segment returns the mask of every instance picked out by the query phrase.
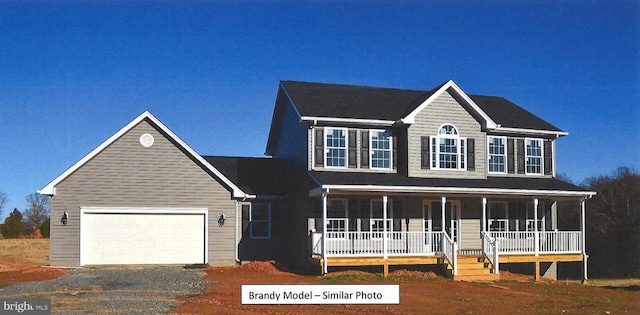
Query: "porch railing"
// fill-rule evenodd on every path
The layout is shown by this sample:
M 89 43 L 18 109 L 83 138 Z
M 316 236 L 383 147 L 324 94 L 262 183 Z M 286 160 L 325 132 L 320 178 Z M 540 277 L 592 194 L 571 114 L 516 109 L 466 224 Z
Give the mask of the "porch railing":
M 580 231 L 539 231 L 538 253 L 551 253 L 555 254 L 562 253 L 581 253 Z M 506 232 L 494 232 L 488 232 L 489 237 L 500 242 L 499 252 L 513 254 L 529 254 L 536 252 L 535 236 L 535 232 L 531 231 L 521 232 L 510 231 Z
M 452 267 L 452 272 L 454 276 L 457 275 L 457 243 L 453 241 L 451 237 L 447 233 L 443 233 L 442 242 L 442 252 L 443 256 L 449 263 Z
M 499 246 L 499 242 L 496 238 L 491 238 L 487 232 L 482 232 L 482 237 L 483 241 L 482 246 L 483 256 L 487 258 L 491 262 L 493 269 L 494 274 L 499 274 L 499 253 L 500 251 Z
M 581 253 L 582 251 L 580 231 L 543 231 L 539 233 L 540 241 L 540 246 L 539 251 L 542 253 Z
M 344 231 L 342 232 L 326 232 L 327 239 L 326 242 L 328 256 L 360 256 L 383 255 L 383 232 L 373 231 Z M 389 231 L 387 239 L 387 255 L 440 255 L 442 251 L 441 249 L 443 232 L 409 232 Z M 312 232 L 310 235 L 310 246 L 313 255 L 322 255 L 322 232 Z

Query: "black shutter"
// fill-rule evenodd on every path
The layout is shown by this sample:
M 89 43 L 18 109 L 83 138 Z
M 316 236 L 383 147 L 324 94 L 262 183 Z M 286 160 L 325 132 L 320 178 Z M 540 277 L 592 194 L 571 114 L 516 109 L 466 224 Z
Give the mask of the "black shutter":
M 363 200 L 360 204 L 361 209 L 360 213 L 361 219 L 361 231 L 370 231 L 370 204 L 369 200 Z
M 402 216 L 402 204 L 400 200 L 394 200 L 393 203 L 393 231 L 401 231 L 402 229 Z
M 522 139 L 517 139 L 517 151 L 518 173 L 520 174 L 524 174 L 525 172 L 525 151 L 524 140 Z
M 393 165 L 392 167 L 393 169 L 397 169 L 397 137 L 393 136 L 392 137 L 391 136 L 393 148 L 392 149 L 392 159 Z
M 475 171 L 475 139 L 471 138 L 472 139 L 467 139 L 467 170 L 470 171 Z
M 428 136 L 425 136 L 421 137 L 421 168 L 425 169 L 429 169 L 430 167 L 430 137 Z
M 320 167 L 324 166 L 324 136 L 323 129 L 319 128 L 315 130 L 315 166 L 320 166 Z
M 362 131 L 361 134 L 361 167 L 364 168 L 368 168 L 369 166 L 369 132 L 367 131 Z
M 349 130 L 348 133 L 348 167 L 351 168 L 357 168 L 357 131 L 355 130 Z
M 511 174 L 515 173 L 515 166 L 514 145 L 514 139 L 512 138 L 508 138 L 507 141 L 507 170 L 509 174 Z
M 544 141 L 544 174 L 547 175 L 552 175 L 553 173 L 553 169 L 552 164 L 553 166 L 552 155 L 553 157 L 552 150 L 552 140 L 547 140 L 549 141 Z

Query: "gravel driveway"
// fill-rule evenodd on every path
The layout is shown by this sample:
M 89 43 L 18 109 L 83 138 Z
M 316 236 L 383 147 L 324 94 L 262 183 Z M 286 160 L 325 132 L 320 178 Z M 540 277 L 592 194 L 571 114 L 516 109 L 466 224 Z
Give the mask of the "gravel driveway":
M 178 305 L 177 297 L 196 295 L 204 291 L 206 284 L 204 277 L 204 269 L 188 269 L 177 267 L 161 267 L 91 268 L 70 270 L 67 274 L 62 277 L 52 280 L 11 285 L 0 290 L 0 298 L 51 298 L 52 313 L 57 314 L 116 313 L 141 313 L 150 314 L 165 313 Z

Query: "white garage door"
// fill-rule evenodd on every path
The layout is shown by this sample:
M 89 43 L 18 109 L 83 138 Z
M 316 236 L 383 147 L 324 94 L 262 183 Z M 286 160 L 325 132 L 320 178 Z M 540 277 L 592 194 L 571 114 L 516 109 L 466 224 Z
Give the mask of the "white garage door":
M 81 265 L 132 264 L 190 264 L 207 262 L 206 251 L 207 209 L 181 209 L 83 208 L 81 212 Z

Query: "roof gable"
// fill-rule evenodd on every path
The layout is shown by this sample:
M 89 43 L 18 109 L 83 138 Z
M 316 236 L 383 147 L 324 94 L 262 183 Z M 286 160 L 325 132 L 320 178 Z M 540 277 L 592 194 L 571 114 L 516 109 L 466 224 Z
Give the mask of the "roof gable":
M 92 159 L 103 151 L 113 143 L 144 120 L 157 127 L 182 150 L 193 159 L 199 163 L 203 168 L 222 182 L 231 190 L 233 198 L 251 198 L 252 196 L 247 194 L 243 191 L 227 178 L 218 170 L 209 163 L 189 146 L 167 127 L 148 111 L 145 111 L 89 153 L 49 183 L 37 192 L 46 195 L 54 196 L 56 186 L 87 163 Z

